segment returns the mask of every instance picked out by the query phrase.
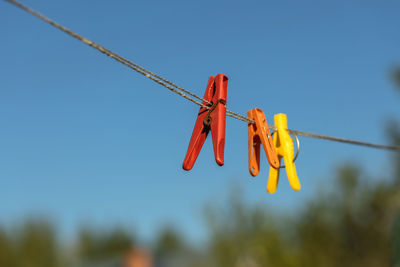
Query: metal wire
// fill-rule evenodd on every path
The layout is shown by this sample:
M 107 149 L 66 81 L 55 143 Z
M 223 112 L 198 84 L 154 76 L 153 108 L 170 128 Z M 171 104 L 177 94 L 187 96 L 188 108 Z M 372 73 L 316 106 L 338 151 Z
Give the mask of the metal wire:
M 210 109 L 210 102 L 164 78 L 136 64 L 129 60 L 82 36 L 72 31 L 26 6 L 15 0 L 4 0 L 20 8 L 46 22 L 67 34 L 92 47 L 119 62 L 152 80 L 153 81 L 165 87 L 171 91 L 200 106 L 207 109 Z M 381 149 L 400 151 L 400 146 L 395 146 L 383 145 L 348 139 L 324 135 L 316 134 L 300 131 L 288 129 L 290 133 L 301 136 L 345 143 Z M 252 119 L 231 111 L 227 109 L 227 116 L 252 124 L 255 122 Z M 270 130 L 276 130 L 276 127 L 270 126 Z
M 306 137 L 315 138 L 332 141 L 351 144 L 358 145 L 375 148 L 380 149 L 385 149 L 389 150 L 400 151 L 400 146 L 395 146 L 376 144 L 372 143 L 349 139 L 330 136 L 318 134 L 311 133 L 295 130 L 288 129 L 289 132 L 297 135 Z

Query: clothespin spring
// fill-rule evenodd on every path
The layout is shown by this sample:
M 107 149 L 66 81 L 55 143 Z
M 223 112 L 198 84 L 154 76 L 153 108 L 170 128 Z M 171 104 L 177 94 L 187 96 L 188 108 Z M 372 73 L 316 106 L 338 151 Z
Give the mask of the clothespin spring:
M 290 133 L 295 137 L 296 141 L 297 147 L 296 153 L 293 160 L 293 164 L 295 162 L 299 154 L 300 148 L 300 143 L 299 139 L 297 135 L 293 133 Z M 282 165 L 278 168 L 285 168 L 285 165 Z M 275 132 L 272 132 L 271 134 L 271 138 L 272 137 Z
M 226 101 L 222 99 L 218 99 L 209 109 L 207 114 L 203 121 L 203 124 L 208 127 L 211 125 L 211 120 L 212 122 L 211 115 L 211 114 L 215 109 L 219 103 L 222 103 L 225 107 L 226 105 Z

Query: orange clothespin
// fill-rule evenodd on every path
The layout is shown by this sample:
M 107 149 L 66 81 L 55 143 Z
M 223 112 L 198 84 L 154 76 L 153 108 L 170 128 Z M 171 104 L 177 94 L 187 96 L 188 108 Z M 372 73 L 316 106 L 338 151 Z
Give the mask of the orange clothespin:
M 256 122 L 248 125 L 248 143 L 249 171 L 252 176 L 256 176 L 259 174 L 260 166 L 260 144 L 262 144 L 268 160 L 271 166 L 275 168 L 279 168 L 280 164 L 275 147 L 273 144 L 272 139 L 264 112 L 260 109 L 256 108 L 248 111 L 248 117 Z
M 294 162 L 294 148 L 293 141 L 288 132 L 287 122 L 287 118 L 286 114 L 276 114 L 274 117 L 275 126 L 277 130 L 274 134 L 273 139 L 273 143 L 276 149 L 278 156 L 280 162 L 283 157 L 287 175 L 291 186 L 294 190 L 300 190 L 301 187 Z M 276 168 L 271 166 L 270 169 L 268 182 L 267 187 L 267 192 L 271 193 L 275 193 L 278 184 L 280 168 Z

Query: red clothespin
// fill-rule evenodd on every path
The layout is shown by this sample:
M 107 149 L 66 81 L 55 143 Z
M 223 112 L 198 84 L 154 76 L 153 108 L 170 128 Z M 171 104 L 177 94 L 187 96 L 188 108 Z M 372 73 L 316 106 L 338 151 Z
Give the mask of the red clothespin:
M 205 100 L 211 103 L 211 105 L 203 101 L 203 104 L 209 106 L 209 109 L 202 107 L 200 109 L 185 158 L 183 164 L 183 170 L 191 170 L 195 162 L 205 141 L 210 130 L 211 130 L 215 157 L 217 164 L 221 166 L 224 164 L 225 129 L 226 113 L 227 88 L 228 82 L 228 77 L 223 74 L 219 74 L 214 77 L 210 76 L 204 96 Z

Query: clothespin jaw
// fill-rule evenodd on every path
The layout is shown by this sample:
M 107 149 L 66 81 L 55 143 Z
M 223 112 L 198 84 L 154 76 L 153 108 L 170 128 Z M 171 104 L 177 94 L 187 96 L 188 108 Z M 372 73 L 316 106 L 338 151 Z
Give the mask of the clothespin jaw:
M 223 74 L 219 74 L 214 77 L 210 76 L 204 96 L 205 100 L 211 103 L 211 105 L 205 102 L 202 104 L 209 106 L 209 109 L 201 107 L 199 112 L 185 158 L 183 164 L 183 170 L 191 170 L 210 131 L 212 136 L 215 159 L 218 165 L 222 166 L 224 163 L 225 129 L 226 125 L 226 109 L 227 93 L 228 77 Z
M 268 160 L 271 166 L 275 168 L 280 168 L 279 160 L 275 148 L 273 144 L 272 139 L 264 112 L 260 109 L 256 108 L 248 111 L 248 117 L 253 120 L 255 124 L 249 123 L 248 128 L 248 149 L 249 167 L 249 171 L 252 176 L 256 176 L 259 174 L 260 166 L 260 145 L 262 144 Z
M 301 187 L 294 162 L 294 148 L 293 141 L 288 132 L 287 122 L 287 118 L 286 114 L 276 114 L 274 117 L 275 126 L 277 129 L 273 137 L 273 143 L 276 149 L 278 156 L 280 162 L 283 157 L 287 175 L 291 186 L 296 191 L 301 189 Z M 270 193 L 275 193 L 278 184 L 279 178 L 279 168 L 270 167 L 269 177 L 267 187 L 267 191 Z

